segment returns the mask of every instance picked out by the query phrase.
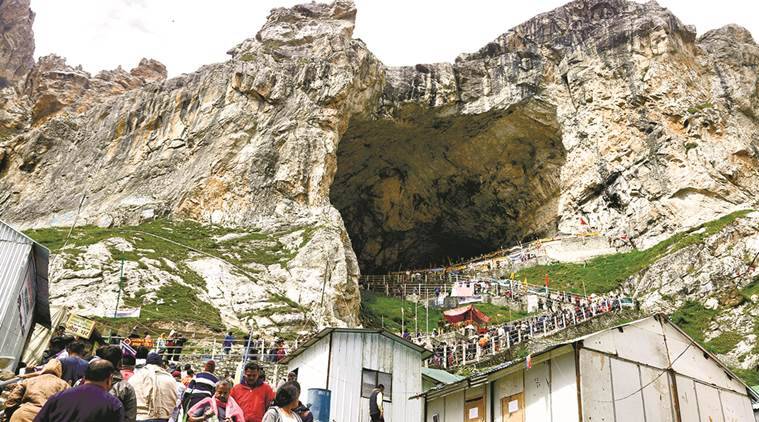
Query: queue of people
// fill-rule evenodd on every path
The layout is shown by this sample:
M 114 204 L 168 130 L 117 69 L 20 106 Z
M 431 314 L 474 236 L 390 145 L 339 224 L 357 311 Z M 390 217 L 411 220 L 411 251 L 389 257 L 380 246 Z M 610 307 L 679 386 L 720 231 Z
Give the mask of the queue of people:
M 95 355 L 87 359 L 74 355 L 86 363 L 80 378 L 68 381 L 63 378 L 65 373 L 75 373 L 71 368 L 78 370 L 80 362 L 69 358 L 65 363 L 55 358 L 49 360 L 39 371 L 25 374 L 12 390 L 6 403 L 5 419 L 14 422 L 185 422 L 215 421 L 234 422 L 313 422 L 313 417 L 308 408 L 299 401 L 301 390 L 294 372 L 275 390 L 267 381 L 263 368 L 255 361 L 246 362 L 241 378 L 235 382 L 227 374 L 220 378 L 215 374 L 216 366 L 212 360 L 206 362 L 202 371 L 193 374 L 186 386 L 181 372 L 176 368 L 166 366 L 164 358 L 158 353 L 148 352 L 144 365 L 131 366 L 121 348 L 113 344 L 97 348 Z M 79 345 L 74 344 L 68 348 L 78 350 Z M 187 374 L 192 374 L 191 368 L 185 368 Z
M 557 332 L 588 320 L 595 317 L 621 308 L 620 298 L 613 295 L 609 295 L 565 304 L 555 307 L 547 308 L 542 314 L 490 327 L 480 333 L 475 329 L 462 327 L 459 332 L 451 332 L 444 335 L 434 332 L 432 336 L 412 338 L 408 339 L 433 349 L 434 354 L 430 361 L 431 366 L 449 368 L 482 360 L 533 338 Z

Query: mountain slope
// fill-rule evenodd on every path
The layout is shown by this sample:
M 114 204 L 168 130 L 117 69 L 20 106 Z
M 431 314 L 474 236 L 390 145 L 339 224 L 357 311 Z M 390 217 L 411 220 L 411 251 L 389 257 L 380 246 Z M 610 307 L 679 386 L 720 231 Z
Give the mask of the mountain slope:
M 455 62 L 395 68 L 386 67 L 358 40 L 352 38 L 356 9 L 348 0 L 275 9 L 257 35 L 230 49 L 230 59 L 166 81 L 162 64 L 146 59 L 129 72 L 119 69 L 92 75 L 52 55 L 30 64 L 34 46 L 28 0 L 0 2 L 0 21 L 14 31 L 0 43 L 0 70 L 7 82 L 0 86 L 0 217 L 23 229 L 83 225 L 112 229 L 115 237 L 129 226 L 149 224 L 155 219 L 166 228 L 190 219 L 209 231 L 279 234 L 309 226 L 313 239 L 288 252 L 296 258 L 269 264 L 260 282 L 246 276 L 238 285 L 259 284 L 307 310 L 306 318 L 318 325 L 359 323 L 358 269 L 382 270 L 444 262 L 450 257 L 470 255 L 539 236 L 579 230 L 581 217 L 607 236 L 628 236 L 641 250 L 679 232 L 741 209 L 756 208 L 759 191 L 759 49 L 746 29 L 730 25 L 700 36 L 659 4 L 617 0 L 576 0 L 517 26 L 476 52 L 459 56 Z M 252 303 L 242 308 L 214 302 L 221 319 L 242 326 Z M 105 275 L 79 285 L 84 296 L 106 281 Z M 160 284 L 182 278 L 182 271 L 161 269 Z M 258 300 L 234 290 L 230 299 L 233 304 Z M 213 275 L 204 273 L 198 296 L 214 285 Z M 63 271 L 53 270 L 53 285 L 66 285 Z M 107 264 L 110 273 L 119 258 L 112 253 Z M 103 308 L 115 306 L 109 296 Z

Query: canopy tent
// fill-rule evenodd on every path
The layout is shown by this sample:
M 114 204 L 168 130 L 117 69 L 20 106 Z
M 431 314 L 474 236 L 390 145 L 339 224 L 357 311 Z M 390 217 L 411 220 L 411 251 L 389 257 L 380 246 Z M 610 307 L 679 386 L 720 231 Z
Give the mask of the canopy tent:
M 472 305 L 461 307 L 442 312 L 445 320 L 451 323 L 456 323 L 470 321 L 478 325 L 487 324 L 491 319 Z

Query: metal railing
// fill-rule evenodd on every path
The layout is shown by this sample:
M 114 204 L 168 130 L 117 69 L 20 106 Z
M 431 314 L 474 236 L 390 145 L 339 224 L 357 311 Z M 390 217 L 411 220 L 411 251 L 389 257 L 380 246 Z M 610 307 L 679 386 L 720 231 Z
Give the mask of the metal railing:
M 553 335 L 598 317 L 621 309 L 621 303 L 619 299 L 610 299 L 604 298 L 595 302 L 575 307 L 575 309 L 564 309 L 548 314 L 526 318 L 507 323 L 496 329 L 490 329 L 487 334 L 475 335 L 468 338 L 444 340 L 438 335 L 437 339 L 430 338 L 426 340 L 427 347 L 432 347 L 434 354 L 428 361 L 429 366 L 448 369 L 471 364 L 478 364 L 486 361 L 532 339 Z
M 359 285 L 364 290 L 379 293 L 393 297 L 406 298 L 410 296 L 416 296 L 423 299 L 437 298 L 450 292 L 459 285 L 472 285 L 474 296 L 480 296 L 485 294 L 496 297 L 504 297 L 515 298 L 522 295 L 533 294 L 544 296 L 545 298 L 562 302 L 579 304 L 582 300 L 587 300 L 586 296 L 572 292 L 559 290 L 507 278 L 501 279 L 490 277 L 466 276 L 458 276 L 449 281 L 430 282 L 428 279 L 423 282 L 419 280 L 412 282 L 405 278 L 392 276 L 383 278 L 383 276 L 367 275 L 360 278 Z

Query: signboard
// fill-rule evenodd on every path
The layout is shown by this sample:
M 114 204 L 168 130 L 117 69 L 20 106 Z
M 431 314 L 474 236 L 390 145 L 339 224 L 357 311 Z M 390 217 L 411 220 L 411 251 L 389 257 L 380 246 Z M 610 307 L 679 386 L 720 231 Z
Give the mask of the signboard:
M 125 340 L 125 342 L 133 347 L 133 348 L 144 347 L 151 349 L 154 347 L 154 343 L 152 339 L 148 338 L 130 338 Z
M 65 329 L 66 333 L 69 334 L 86 339 L 89 339 L 93 331 L 95 326 L 95 322 L 80 316 L 72 314 L 69 318 L 66 324 Z
M 30 330 L 34 310 L 35 294 L 35 290 L 33 284 L 33 276 L 31 273 L 31 266 L 28 266 L 24 282 L 18 297 L 17 302 L 19 313 L 21 332 L 25 334 Z
M 527 312 L 530 313 L 536 312 L 538 309 L 538 303 L 539 301 L 537 296 L 532 294 L 528 295 L 527 296 Z

